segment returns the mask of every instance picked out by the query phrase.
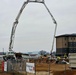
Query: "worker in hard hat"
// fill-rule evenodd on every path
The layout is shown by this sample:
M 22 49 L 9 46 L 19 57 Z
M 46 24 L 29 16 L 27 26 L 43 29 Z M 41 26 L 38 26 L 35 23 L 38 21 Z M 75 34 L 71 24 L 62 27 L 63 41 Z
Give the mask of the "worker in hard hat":
M 58 56 L 57 57 L 56 63 L 60 63 L 59 62 L 61 58 Z
M 65 52 L 64 56 L 65 60 L 67 58 L 67 54 Z

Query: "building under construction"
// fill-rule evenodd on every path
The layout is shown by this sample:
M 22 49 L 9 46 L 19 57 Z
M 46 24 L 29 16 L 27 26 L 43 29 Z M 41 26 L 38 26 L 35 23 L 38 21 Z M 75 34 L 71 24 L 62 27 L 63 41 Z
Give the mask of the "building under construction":
M 64 56 L 64 54 L 68 55 L 70 53 L 76 53 L 76 34 L 66 34 L 62 35 L 56 36 L 56 52 L 57 56 Z

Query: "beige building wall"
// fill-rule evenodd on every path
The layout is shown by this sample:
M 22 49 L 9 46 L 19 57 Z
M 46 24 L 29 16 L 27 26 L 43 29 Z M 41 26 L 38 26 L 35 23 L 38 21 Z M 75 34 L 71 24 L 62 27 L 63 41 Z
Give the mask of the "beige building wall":
M 66 37 L 59 37 L 57 38 L 56 39 L 56 48 L 67 48 L 68 46 L 68 38 Z
M 62 39 L 63 38 L 60 37 L 56 38 L 56 48 L 62 48 Z
M 68 37 L 68 42 L 76 42 L 76 37 Z

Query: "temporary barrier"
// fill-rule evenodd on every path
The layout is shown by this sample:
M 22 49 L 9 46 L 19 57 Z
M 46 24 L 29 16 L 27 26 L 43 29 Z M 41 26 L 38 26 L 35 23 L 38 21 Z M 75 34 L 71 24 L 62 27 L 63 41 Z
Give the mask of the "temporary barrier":
M 7 62 L 4 62 L 4 71 L 7 71 Z
M 4 61 L 2 61 L 2 71 L 4 71 Z
M 2 71 L 7 71 L 7 62 L 2 61 Z
M 26 72 L 33 73 L 35 73 L 35 67 L 34 63 L 26 63 Z

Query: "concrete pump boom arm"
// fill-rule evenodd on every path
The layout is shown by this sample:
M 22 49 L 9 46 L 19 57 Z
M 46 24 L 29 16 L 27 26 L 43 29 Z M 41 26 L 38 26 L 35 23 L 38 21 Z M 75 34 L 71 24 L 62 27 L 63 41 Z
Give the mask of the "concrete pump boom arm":
M 13 48 L 14 40 L 15 36 L 15 32 L 18 22 L 19 19 L 21 15 L 23 10 L 28 3 L 29 2 L 24 2 L 16 18 L 14 24 L 13 22 L 13 27 L 12 28 L 10 40 L 9 46 L 9 50 L 10 52 Z
M 45 0 L 26 0 L 28 1 L 24 2 L 16 18 L 14 24 L 13 22 L 13 27 L 12 28 L 10 40 L 9 47 L 9 51 L 12 51 L 14 42 L 15 34 L 16 29 L 18 22 L 19 19 L 21 15 L 23 10 L 28 3 L 31 2 L 40 3 L 44 4 L 44 5 L 51 17 L 55 25 L 55 27 L 53 39 L 51 52 L 52 54 L 54 44 L 55 34 L 56 36 L 57 23 L 50 11 L 46 5 L 44 1 Z
M 57 27 L 57 23 L 55 19 L 48 8 L 44 2 L 44 5 L 50 15 L 52 19 L 54 24 L 55 24 L 55 28 L 53 37 L 52 46 L 50 53 L 51 55 L 53 50 L 55 38 Z

